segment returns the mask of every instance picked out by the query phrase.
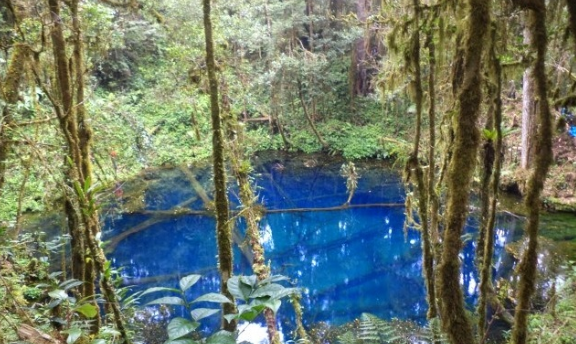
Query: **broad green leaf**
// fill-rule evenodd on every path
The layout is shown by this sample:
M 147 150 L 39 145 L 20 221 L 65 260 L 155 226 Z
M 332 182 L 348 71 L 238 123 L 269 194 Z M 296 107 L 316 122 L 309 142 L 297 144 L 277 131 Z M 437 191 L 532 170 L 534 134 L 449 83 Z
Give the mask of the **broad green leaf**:
M 146 304 L 148 305 L 155 304 L 159 304 L 176 305 L 185 306 L 185 301 L 179 297 L 164 297 L 157 299 Z
M 274 299 L 281 299 L 281 298 L 295 294 L 299 294 L 300 293 L 300 289 L 298 288 L 285 288 L 279 291 L 275 294 L 271 296 Z
M 67 344 L 71 344 L 75 343 L 82 334 L 82 330 L 78 328 L 72 328 L 67 331 L 68 335 L 67 340 L 66 339 Z
M 186 338 L 187 339 L 181 338 L 182 339 L 169 340 L 163 343 L 166 344 L 200 344 L 201 342 Z
M 240 318 L 239 317 L 239 315 L 237 314 L 227 314 L 223 316 L 227 321 L 229 324 L 232 320 Z
M 60 283 L 59 287 L 65 290 L 68 290 L 75 287 L 83 284 L 83 282 L 75 279 L 69 279 L 71 280 L 67 280 L 61 283 Z
M 87 318 L 94 318 L 98 313 L 98 308 L 92 304 L 86 303 L 85 303 L 80 306 L 76 308 L 75 307 L 75 311 L 83 315 Z
M 291 280 L 287 277 L 282 275 L 273 275 L 259 282 L 260 285 L 265 285 L 271 283 L 283 281 L 287 281 Z
M 239 305 L 238 308 L 239 316 L 238 314 L 237 318 L 247 321 L 251 321 L 255 319 L 260 313 L 261 310 L 265 309 L 262 306 L 260 311 L 257 310 L 252 306 L 248 305 Z
M 53 299 L 47 306 L 48 309 L 52 309 L 61 304 L 63 300 L 64 299 Z
M 184 291 L 188 290 L 191 287 L 198 282 L 198 281 L 201 277 L 201 275 L 192 274 L 184 277 L 180 279 L 179 284 L 181 290 Z
M 179 293 L 180 292 L 179 290 L 174 288 L 158 287 L 154 287 L 147 289 L 139 296 L 142 296 L 150 293 L 162 291 L 167 291 Z
M 272 283 L 274 284 L 269 284 L 259 288 L 254 291 L 250 296 L 252 298 L 256 298 L 265 296 L 274 297 L 278 294 L 283 290 L 286 288 L 281 285 L 277 284 Z
M 275 299 L 276 300 L 271 300 L 264 303 L 265 306 L 270 309 L 275 313 L 277 313 L 278 310 L 281 305 L 281 300 Z
M 227 331 L 220 331 L 212 335 L 206 340 L 206 344 L 236 344 L 236 341 L 235 334 Z
M 228 280 L 227 284 L 229 292 L 237 299 L 247 301 L 252 291 L 252 288 L 244 283 L 241 282 L 240 277 L 234 276 Z
M 89 343 L 91 344 L 106 344 L 106 340 L 104 339 L 94 339 L 94 340 Z
M 191 315 L 194 320 L 198 321 L 202 319 L 210 316 L 219 312 L 219 310 L 218 309 L 198 308 L 191 311 Z
M 199 297 L 193 301 L 192 302 L 192 303 L 203 302 L 226 303 L 231 303 L 231 302 L 228 298 L 221 294 L 217 293 L 208 293 Z
M 171 320 L 167 327 L 167 332 L 170 340 L 181 338 L 191 333 L 198 327 L 198 323 L 182 318 L 178 317 Z
M 253 289 L 256 288 L 258 282 L 257 277 L 256 275 L 252 275 L 248 276 L 240 276 L 240 281 Z
M 50 291 L 48 294 L 51 298 L 60 300 L 64 300 L 68 298 L 68 295 L 64 290 L 60 289 L 55 289 L 57 290 Z

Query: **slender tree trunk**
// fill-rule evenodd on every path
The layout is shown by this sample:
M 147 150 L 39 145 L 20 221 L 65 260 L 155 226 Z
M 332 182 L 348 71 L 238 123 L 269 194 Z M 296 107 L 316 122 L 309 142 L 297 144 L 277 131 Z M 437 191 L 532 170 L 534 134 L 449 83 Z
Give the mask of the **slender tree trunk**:
M 535 97 L 535 86 L 533 76 L 533 67 L 530 67 L 525 70 L 523 77 L 522 117 L 521 134 L 521 168 L 525 169 L 529 169 L 534 155 L 534 142 L 535 127 L 534 123 L 535 119 L 535 108 L 536 104 Z M 532 45 L 532 34 L 529 27 L 525 27 L 524 32 L 524 43 L 528 45 Z
M 24 74 L 25 65 L 29 55 L 29 50 L 27 46 L 23 44 L 17 43 L 13 46 L 9 63 L 7 68 L 5 77 L 0 88 L 1 93 L 0 97 L 4 100 L 5 104 L 2 110 L 0 121 L 0 193 L 2 189 L 5 179 L 6 168 L 7 166 L 6 162 L 8 158 L 11 147 L 9 143 L 10 131 L 10 125 L 13 123 L 11 107 L 17 103 L 21 81 Z
M 535 81 L 538 104 L 538 131 L 536 137 L 534 167 L 529 176 L 525 200 L 525 204 L 528 211 L 528 220 L 526 226 L 526 233 L 528 237 L 528 245 L 524 252 L 518 268 L 520 278 L 517 297 L 518 301 L 515 312 L 515 324 L 512 335 L 512 343 L 517 344 L 523 344 L 527 342 L 527 319 L 531 307 L 530 300 L 535 288 L 535 281 L 537 269 L 537 256 L 540 197 L 552 158 L 552 131 L 551 116 L 548 99 L 547 80 L 545 66 L 545 62 L 547 47 L 546 18 L 546 5 L 544 0 L 533 0 L 528 11 L 528 26 L 531 31 L 532 42 L 531 47 L 537 54 L 533 69 L 533 77 Z
M 482 228 L 484 228 L 484 241 L 478 245 L 479 249 L 483 244 L 480 277 L 480 294 L 478 304 L 478 325 L 479 337 L 483 343 L 486 332 L 486 312 L 489 295 L 493 293 L 492 278 L 492 262 L 494 247 L 494 231 L 500 174 L 502 162 L 502 131 L 501 127 L 502 117 L 502 102 L 501 98 L 502 90 L 502 68 L 498 57 L 495 50 L 497 25 L 493 22 L 491 33 L 490 60 L 491 66 L 490 71 L 492 82 L 495 85 L 492 96 L 493 100 L 493 126 L 496 134 L 495 143 L 493 148 L 494 158 L 494 166 L 490 187 L 489 204 L 485 204 L 489 207 L 487 215 L 482 219 Z M 489 153 L 484 156 L 488 157 Z
M 210 90 L 210 96 L 212 127 L 213 163 L 215 189 L 216 225 L 216 231 L 218 247 L 218 257 L 221 280 L 221 292 L 231 300 L 235 300 L 228 290 L 227 283 L 228 279 L 232 276 L 233 270 L 232 235 L 229 220 L 229 204 L 226 192 L 226 178 L 224 162 L 224 142 L 218 97 L 218 84 L 216 73 L 211 15 L 211 4 L 210 0 L 203 0 L 203 15 L 206 51 L 206 62 L 207 66 Z M 235 332 L 237 326 L 236 321 L 227 322 L 223 317 L 221 328 L 228 331 Z M 231 304 L 225 303 L 223 306 L 223 314 L 229 314 L 236 313 L 235 303 Z
M 306 118 L 313 132 L 322 146 L 325 150 L 329 148 L 329 146 L 325 140 L 322 137 L 318 131 L 315 125 L 307 106 L 306 105 L 304 98 L 302 87 L 302 85 L 300 81 L 298 81 L 298 92 L 300 101 Z
M 436 102 L 435 79 L 436 67 L 435 46 L 432 33 L 427 33 L 426 44 L 429 54 L 429 68 L 428 91 L 429 107 L 428 111 L 429 123 L 429 142 L 430 140 L 428 155 L 429 164 L 428 175 L 428 201 L 429 205 L 430 231 L 431 243 L 435 246 L 439 244 L 439 197 L 435 187 L 436 177 L 435 149 L 436 141 Z
M 420 29 L 420 4 L 419 0 L 413 0 L 414 12 L 414 25 L 412 37 L 411 62 L 411 68 L 414 80 L 413 82 L 414 88 L 414 102 L 416 106 L 416 129 L 413 150 L 407 162 L 405 174 L 407 185 L 410 181 L 411 176 L 415 177 L 415 181 L 418 198 L 418 214 L 420 221 L 420 227 L 422 239 L 423 263 L 423 274 L 425 279 L 427 292 L 427 299 L 429 307 L 427 317 L 431 319 L 437 316 L 434 270 L 434 263 L 429 230 L 428 211 L 428 203 L 427 186 L 424 180 L 424 174 L 419 159 L 419 147 L 421 135 L 423 100 L 423 89 L 420 62 L 421 58 Z
M 576 47 L 576 2 L 572 0 L 566 0 L 567 5 L 569 14 L 569 28 Z
M 91 131 L 88 124 L 84 103 L 84 87 L 82 45 L 79 11 L 79 0 L 72 0 L 68 2 L 73 22 L 73 54 L 70 64 L 66 54 L 67 49 L 63 31 L 63 22 L 60 16 L 60 5 L 58 0 L 48 0 L 49 8 L 53 19 L 51 34 L 59 91 L 60 104 L 53 103 L 68 146 L 69 163 L 68 176 L 73 186 L 79 209 L 74 209 L 74 204 L 71 199 L 67 199 L 66 208 L 69 218 L 68 224 L 75 227 L 69 228 L 73 241 L 84 246 L 72 248 L 73 252 L 81 251 L 84 266 L 80 267 L 85 282 L 84 291 L 87 295 L 82 295 L 89 298 L 94 296 L 95 289 L 93 285 L 97 272 L 100 276 L 100 284 L 103 296 L 106 301 L 106 310 L 112 312 L 112 317 L 123 343 L 127 344 L 131 343 L 112 282 L 106 258 L 96 238 L 100 230 L 100 225 L 93 192 L 84 189 L 85 185 L 90 185 L 92 180 L 92 173 L 90 152 L 91 140 Z M 97 332 L 99 325 L 99 316 L 97 316 L 95 325 L 91 331 Z M 82 224 L 75 220 L 79 210 L 81 216 Z M 90 263 L 86 264 L 86 251 L 89 251 Z M 72 85 L 76 87 L 74 93 Z
M 479 144 L 479 133 L 476 124 L 479 114 L 482 97 L 481 90 L 481 62 L 488 29 L 486 23 L 490 23 L 490 0 L 469 0 L 468 19 L 466 30 L 466 40 L 464 44 L 464 61 L 461 75 L 456 74 L 455 77 L 462 80 L 459 90 L 456 117 L 454 121 L 454 136 L 453 153 L 447 173 L 447 186 L 448 190 L 446 220 L 443 245 L 442 260 L 439 270 L 441 289 L 439 293 L 442 304 L 441 308 L 443 325 L 451 344 L 475 343 L 471 324 L 466 313 L 460 282 L 460 261 L 459 257 L 462 247 L 461 236 L 468 212 L 469 192 Z
M 243 140 L 243 128 L 235 127 L 238 134 L 238 139 L 230 141 L 231 149 L 233 156 L 231 160 L 233 168 L 239 187 L 239 195 L 242 206 L 241 212 L 246 221 L 246 234 L 252 253 L 253 258 L 252 265 L 252 270 L 256 275 L 258 280 L 262 281 L 270 276 L 270 268 L 266 265 L 264 248 L 261 244 L 261 240 L 259 230 L 259 223 L 262 215 L 256 208 L 254 202 L 256 198 L 250 183 L 249 174 L 251 170 L 250 164 L 242 150 Z M 266 308 L 264 312 L 269 338 L 270 344 L 280 344 L 280 338 L 276 323 L 276 317 L 272 309 Z
M 367 43 L 367 38 L 369 41 L 369 32 L 364 31 L 362 37 L 358 38 L 354 43 L 354 48 L 352 52 L 351 67 L 352 78 L 351 79 L 352 91 L 351 96 L 353 100 L 358 95 L 366 95 L 368 92 L 368 86 L 366 62 L 367 52 L 366 53 Z M 366 20 L 368 16 L 369 8 L 368 0 L 356 0 L 356 15 L 357 19 L 362 25 L 366 25 Z

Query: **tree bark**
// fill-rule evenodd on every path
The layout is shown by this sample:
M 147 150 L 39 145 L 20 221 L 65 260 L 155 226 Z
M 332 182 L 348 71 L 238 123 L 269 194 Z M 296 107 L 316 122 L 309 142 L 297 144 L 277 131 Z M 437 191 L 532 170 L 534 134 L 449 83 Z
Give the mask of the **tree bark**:
M 60 4 L 58 0 L 48 0 L 49 7 L 52 17 L 51 37 L 58 84 L 59 103 L 53 102 L 68 148 L 68 156 L 70 163 L 67 174 L 75 193 L 75 202 L 71 199 L 72 195 L 67 195 L 66 208 L 68 218 L 69 230 L 75 244 L 84 246 L 71 248 L 76 254 L 81 253 L 83 257 L 76 257 L 72 260 L 83 266 L 75 268 L 75 274 L 80 274 L 85 282 L 83 289 L 85 298 L 94 298 L 95 292 L 94 281 L 99 273 L 102 293 L 106 302 L 106 311 L 112 313 L 112 318 L 123 343 L 127 344 L 131 343 L 107 266 L 106 258 L 96 238 L 100 231 L 100 224 L 93 192 L 88 188 L 92 182 L 92 174 L 90 150 L 91 142 L 91 130 L 86 119 L 86 113 L 84 105 L 84 68 L 82 50 L 83 49 L 79 11 L 79 0 L 72 0 L 67 2 L 72 16 L 73 37 L 72 41 L 73 54 L 70 63 L 66 55 L 67 45 L 64 35 L 64 24 L 60 14 Z M 95 324 L 91 329 L 95 334 L 98 330 L 101 320 L 97 315 Z M 90 263 L 86 263 L 86 254 L 90 257 Z M 79 209 L 75 210 L 76 201 Z M 81 225 L 76 219 L 81 219 Z M 72 86 L 76 86 L 75 93 Z
M 352 79 L 352 92 L 351 96 L 353 100 L 356 95 L 365 95 L 368 93 L 369 89 L 366 60 L 367 54 L 367 44 L 366 40 L 369 33 L 363 31 L 363 37 L 358 38 L 355 42 L 351 62 L 352 64 L 351 69 Z M 360 24 L 366 25 L 366 20 L 368 16 L 369 8 L 368 0 L 356 0 L 356 17 Z
M 512 343 L 517 344 L 525 344 L 527 340 L 527 325 L 528 315 L 531 307 L 530 300 L 535 288 L 535 281 L 537 270 L 537 256 L 540 198 L 546 176 L 552 160 L 552 129 L 551 116 L 548 99 L 547 80 L 545 66 L 545 62 L 547 47 L 546 18 L 546 7 L 545 0 L 535 0 L 530 3 L 530 7 L 524 7 L 528 12 L 528 26 L 532 35 L 531 49 L 536 52 L 536 60 L 533 67 L 533 72 L 538 100 L 538 129 L 536 137 L 534 167 L 528 179 L 526 195 L 524 203 L 528 211 L 528 220 L 526 226 L 526 234 L 528 238 L 528 245 L 519 264 L 518 271 L 520 278 L 517 297 L 518 301 L 515 311 L 515 324 L 512 335 Z
M 572 37 L 574 41 L 575 47 L 576 49 L 576 2 L 572 0 L 566 0 L 568 10 L 569 14 L 569 27 Z
M 490 23 L 490 0 L 469 0 L 468 16 L 462 73 L 455 75 L 456 80 L 462 80 L 458 95 L 457 110 L 454 120 L 454 134 L 453 153 L 447 173 L 447 185 L 448 191 L 446 217 L 441 265 L 439 267 L 439 275 L 441 287 L 439 293 L 442 304 L 441 311 L 443 326 L 452 344 L 475 343 L 471 324 L 466 313 L 460 282 L 460 261 L 459 257 L 462 247 L 461 236 L 468 212 L 469 192 L 479 144 L 479 133 L 476 124 L 478 118 L 482 98 L 481 89 L 481 62 L 488 29 L 486 23 Z
M 536 100 L 534 93 L 535 87 L 533 77 L 533 67 L 530 67 L 525 70 L 523 77 L 522 117 L 521 134 L 521 168 L 526 169 L 530 168 L 534 153 L 534 141 L 535 127 L 534 123 Z M 524 32 L 524 43 L 528 45 L 532 45 L 532 34 L 530 28 L 525 27 Z
M 221 280 L 221 293 L 234 302 L 234 298 L 228 290 L 227 283 L 233 272 L 232 234 L 229 222 L 229 204 L 226 192 L 226 178 L 224 162 L 224 142 L 218 97 L 218 81 L 216 75 L 216 70 L 211 15 L 211 4 L 210 0 L 203 0 L 203 16 L 205 37 L 206 61 L 209 81 L 212 129 L 213 163 L 215 191 L 216 225 L 216 230 L 218 249 L 218 257 Z M 222 322 L 221 327 L 225 330 L 232 332 L 236 330 L 237 325 L 235 321 L 228 322 L 222 317 Z M 234 303 L 230 304 L 226 303 L 223 306 L 223 314 L 229 314 L 236 313 L 236 308 Z
M 493 115 L 492 126 L 496 134 L 495 143 L 490 140 L 488 147 L 493 146 L 493 148 L 487 148 L 485 152 L 493 154 L 493 168 L 491 168 L 490 154 L 486 154 L 487 163 L 485 163 L 485 167 L 490 170 L 492 175 L 489 187 L 489 194 L 484 205 L 487 208 L 481 224 L 484 234 L 484 238 L 477 248 L 482 248 L 482 258 L 480 266 L 480 292 L 478 304 L 478 314 L 479 320 L 478 324 L 479 338 L 484 339 L 486 331 L 486 314 L 487 304 L 493 292 L 492 279 L 492 262 L 494 247 L 494 230 L 500 175 L 502 160 L 502 130 L 501 126 L 502 118 L 502 102 L 501 98 L 502 90 L 502 68 L 495 49 L 496 33 L 497 28 L 493 23 L 491 33 L 492 37 L 491 42 L 489 59 L 491 65 L 490 74 L 494 87 L 490 87 L 493 101 Z M 488 188 L 488 185 L 483 186 Z
M 0 191 L 2 190 L 5 180 L 5 175 L 7 166 L 6 162 L 8 158 L 11 147 L 9 143 L 10 133 L 10 126 L 13 121 L 12 117 L 11 106 L 15 105 L 18 100 L 19 90 L 26 63 L 29 55 L 29 50 L 27 46 L 23 44 L 17 43 L 13 45 L 11 57 L 6 72 L 4 80 L 0 86 L 1 96 L 6 104 L 3 108 L 0 120 Z

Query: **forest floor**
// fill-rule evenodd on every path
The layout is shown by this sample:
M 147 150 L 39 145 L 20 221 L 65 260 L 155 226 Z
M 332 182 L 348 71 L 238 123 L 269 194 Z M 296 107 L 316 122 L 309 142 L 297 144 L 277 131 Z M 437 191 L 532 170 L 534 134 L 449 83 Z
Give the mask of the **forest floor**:
M 546 208 L 551 211 L 557 211 L 576 212 L 576 138 L 569 135 L 567 126 L 563 125 L 558 126 L 560 115 L 558 111 L 553 111 L 554 117 L 554 123 L 557 128 L 552 139 L 553 143 L 553 162 L 542 194 Z M 509 118 L 508 128 L 512 128 L 509 135 L 504 138 L 505 149 L 504 164 L 502 172 L 502 187 L 507 191 L 521 195 L 525 189 L 529 171 L 521 168 L 520 161 L 521 131 L 520 127 L 521 101 L 509 101 L 505 106 L 505 118 Z

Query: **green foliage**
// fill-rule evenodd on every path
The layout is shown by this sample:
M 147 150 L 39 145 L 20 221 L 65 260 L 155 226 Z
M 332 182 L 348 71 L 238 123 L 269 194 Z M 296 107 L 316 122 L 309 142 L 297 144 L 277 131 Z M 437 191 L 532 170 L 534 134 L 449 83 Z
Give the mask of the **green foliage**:
M 437 344 L 449 342 L 440 335 L 438 325 L 434 322 L 428 327 L 423 328 L 411 322 L 395 320 L 387 321 L 368 313 L 363 313 L 356 326 L 352 331 L 348 331 L 338 336 L 338 344 L 400 344 L 423 343 L 433 343 Z
M 572 261 L 571 266 L 567 267 L 566 278 L 559 287 L 555 295 L 552 295 L 545 312 L 532 314 L 529 320 L 529 343 L 534 344 L 542 343 L 557 344 L 574 344 L 576 336 L 576 265 Z
M 227 314 L 223 316 L 229 321 L 233 319 L 252 321 L 262 312 L 267 308 L 271 309 L 275 314 L 281 304 L 281 299 L 288 296 L 299 293 L 299 289 L 295 288 L 287 288 L 275 282 L 285 281 L 289 278 L 279 275 L 273 275 L 259 282 L 256 275 L 250 276 L 234 276 L 229 279 L 227 284 L 229 292 L 233 295 L 236 300 L 242 302 L 238 307 L 238 314 Z
M 193 274 L 181 278 L 179 282 L 179 288 L 153 287 L 144 291 L 140 296 L 158 292 L 167 292 L 176 294 L 179 296 L 165 296 L 149 302 L 148 305 L 154 305 L 158 304 L 163 305 L 183 306 L 190 315 L 191 320 L 179 317 L 173 319 L 167 324 L 168 341 L 165 343 L 176 344 L 189 344 L 198 343 L 189 337 L 200 325 L 199 321 L 215 314 L 219 312 L 219 309 L 203 308 L 193 308 L 195 304 L 200 302 L 223 303 L 230 303 L 231 301 L 223 295 L 218 293 L 211 293 L 205 294 L 191 301 L 188 300 L 185 294 L 187 290 L 194 286 L 200 280 L 201 276 Z M 216 341 L 213 343 L 227 343 Z M 224 336 L 223 333 L 217 336 Z

